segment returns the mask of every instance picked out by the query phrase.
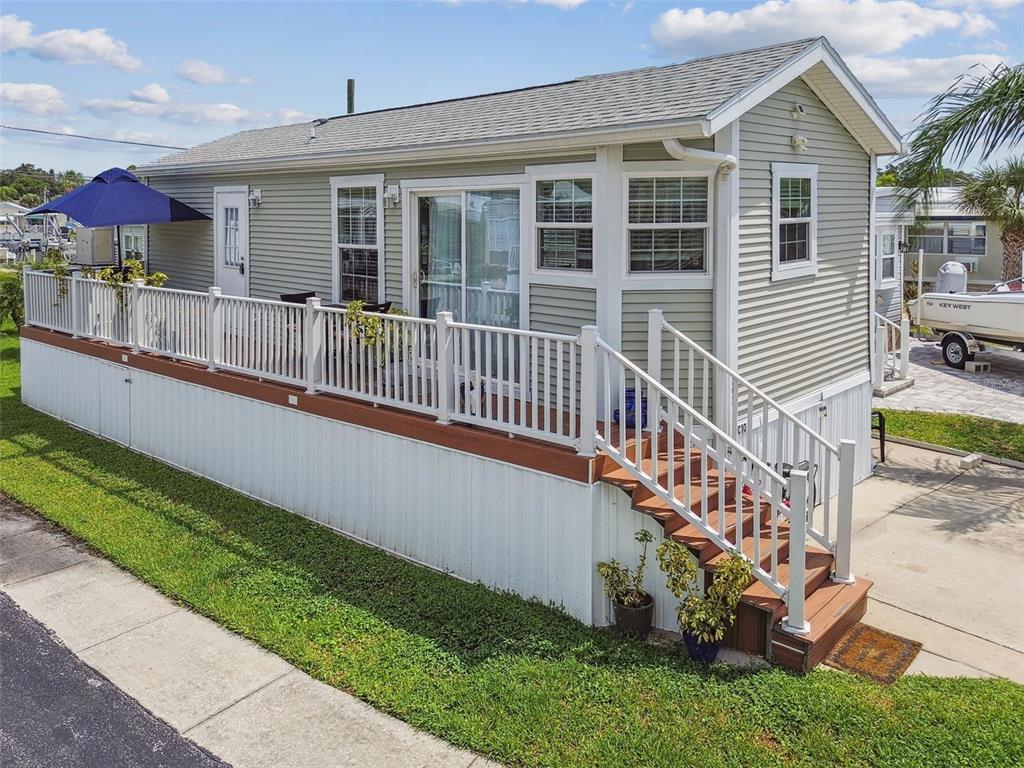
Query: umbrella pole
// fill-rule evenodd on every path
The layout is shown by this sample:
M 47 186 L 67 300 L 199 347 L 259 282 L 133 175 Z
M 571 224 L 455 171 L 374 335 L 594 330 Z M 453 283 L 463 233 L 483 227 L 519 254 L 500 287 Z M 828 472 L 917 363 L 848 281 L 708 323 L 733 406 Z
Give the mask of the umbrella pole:
M 120 225 L 115 225 L 115 246 L 116 262 L 119 269 L 123 266 L 122 261 L 120 230 Z

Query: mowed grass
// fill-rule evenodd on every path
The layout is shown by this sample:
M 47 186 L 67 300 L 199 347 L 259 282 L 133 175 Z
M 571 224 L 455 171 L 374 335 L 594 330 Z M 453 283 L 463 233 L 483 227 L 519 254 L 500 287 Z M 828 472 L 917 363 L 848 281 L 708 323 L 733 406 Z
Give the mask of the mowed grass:
M 435 573 L 344 538 L 303 519 L 83 433 L 19 403 L 18 339 L 9 331 L 0 338 L 0 489 L 86 541 L 158 589 L 287 659 L 304 671 L 446 740 L 510 764 L 546 766 L 1012 766 L 1024 764 L 1024 688 L 1002 680 L 905 678 L 889 688 L 827 669 L 799 678 L 776 668 L 756 672 L 696 667 L 672 649 L 658 649 L 587 627 L 553 609 Z
M 1024 462 L 1024 425 L 973 416 L 885 409 L 887 434 L 898 436 L 964 451 L 983 453 L 992 456 Z

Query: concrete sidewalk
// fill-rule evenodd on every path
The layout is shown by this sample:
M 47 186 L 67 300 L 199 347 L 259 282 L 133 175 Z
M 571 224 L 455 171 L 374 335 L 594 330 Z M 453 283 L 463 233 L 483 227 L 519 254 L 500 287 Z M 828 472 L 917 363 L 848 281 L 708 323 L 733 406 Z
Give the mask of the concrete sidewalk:
M 946 676 L 1001 676 L 1024 684 L 1024 471 L 985 463 L 969 471 L 960 470 L 958 457 L 889 442 L 886 465 L 878 464 L 875 475 L 855 488 L 853 557 L 854 573 L 873 580 L 865 623 L 922 642 L 924 647 L 907 672 Z
M 278 657 L 181 606 L 88 550 L 44 521 L 19 511 L 4 499 L 0 509 L 0 586 L 22 609 L 53 631 L 74 654 L 187 738 L 236 767 L 311 768 L 318 766 L 404 767 L 411 766 L 478 768 L 495 764 L 444 743 L 378 711 L 347 694 L 315 680 Z

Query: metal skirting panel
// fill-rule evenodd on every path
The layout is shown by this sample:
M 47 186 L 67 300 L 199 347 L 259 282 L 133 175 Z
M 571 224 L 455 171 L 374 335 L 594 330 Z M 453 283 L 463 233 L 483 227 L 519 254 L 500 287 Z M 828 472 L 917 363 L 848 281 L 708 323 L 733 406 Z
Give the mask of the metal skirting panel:
M 583 622 L 605 623 L 596 561 L 614 557 L 633 565 L 637 554 L 633 533 L 639 526 L 658 527 L 628 507 L 628 496 L 615 489 L 590 485 L 352 425 L 129 368 L 26 339 L 22 339 L 23 402 L 90 431 L 126 443 L 131 448 L 293 512 L 398 555 L 471 581 L 555 604 Z M 659 577 L 652 549 L 647 580 L 653 585 Z M 671 612 L 670 602 L 658 599 Z

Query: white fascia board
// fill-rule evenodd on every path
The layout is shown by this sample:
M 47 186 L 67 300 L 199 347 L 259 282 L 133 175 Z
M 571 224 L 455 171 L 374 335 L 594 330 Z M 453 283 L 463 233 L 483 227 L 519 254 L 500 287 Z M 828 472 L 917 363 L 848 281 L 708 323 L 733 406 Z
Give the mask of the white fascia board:
M 824 39 L 820 38 L 779 67 L 763 77 L 708 114 L 708 129 L 714 133 L 736 120 L 791 81 L 802 75 L 819 62 L 824 63 L 871 121 L 886 140 L 887 144 L 870 147 L 877 155 L 902 154 L 905 148 L 902 137 L 877 106 L 861 83 L 855 78 L 835 51 Z
M 330 152 L 228 161 L 219 161 L 169 166 L 153 165 L 138 168 L 137 173 L 153 178 L 180 175 L 257 170 L 261 171 L 311 169 L 327 166 L 333 168 L 402 165 L 418 161 L 444 163 L 454 159 L 475 158 L 486 159 L 499 156 L 520 156 L 526 154 L 542 156 L 565 150 L 588 150 L 601 145 L 656 141 L 672 138 L 703 138 L 708 137 L 706 120 L 700 119 L 684 119 L 636 126 L 621 126 L 604 129 L 475 142 L 459 142 L 412 147 L 398 147 L 380 151 Z

